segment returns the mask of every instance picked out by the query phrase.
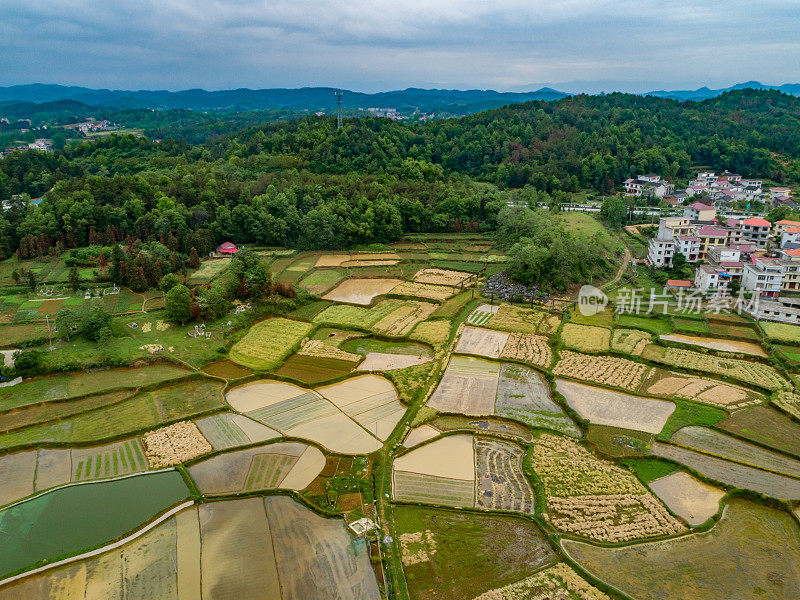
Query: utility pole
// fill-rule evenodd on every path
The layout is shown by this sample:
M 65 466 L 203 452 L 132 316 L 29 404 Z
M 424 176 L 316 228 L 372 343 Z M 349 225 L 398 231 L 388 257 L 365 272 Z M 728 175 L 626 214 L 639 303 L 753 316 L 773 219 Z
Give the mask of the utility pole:
M 342 106 L 343 90 L 337 89 L 334 93 L 336 97 L 337 107 L 337 130 L 341 130 L 343 125 L 342 110 Z

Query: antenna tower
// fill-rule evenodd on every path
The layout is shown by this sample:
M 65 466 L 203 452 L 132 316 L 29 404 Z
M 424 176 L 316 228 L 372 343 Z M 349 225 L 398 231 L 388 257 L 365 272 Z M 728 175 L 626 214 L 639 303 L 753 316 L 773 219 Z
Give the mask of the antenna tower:
M 334 93 L 335 93 L 337 105 L 337 130 L 341 130 L 343 125 L 342 110 L 342 104 L 343 92 L 341 89 L 337 89 Z

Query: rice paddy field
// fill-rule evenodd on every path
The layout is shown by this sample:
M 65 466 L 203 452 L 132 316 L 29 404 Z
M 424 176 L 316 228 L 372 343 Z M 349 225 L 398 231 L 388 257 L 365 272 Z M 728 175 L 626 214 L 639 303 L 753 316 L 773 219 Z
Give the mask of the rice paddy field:
M 742 600 L 760 597 L 787 600 L 795 598 L 800 587 L 800 530 L 796 521 L 787 513 L 742 500 L 731 500 L 726 505 L 721 519 L 710 531 L 680 538 L 621 548 L 604 548 L 572 540 L 562 540 L 562 546 L 569 556 L 590 573 L 638 600 L 660 600 L 664 598 L 691 600 L 704 597 Z
M 611 600 L 614 585 L 633 598 L 797 598 L 800 549 L 796 514 L 800 493 L 800 338 L 795 329 L 724 314 L 699 317 L 673 311 L 658 317 L 616 314 L 612 306 L 594 315 L 581 315 L 568 292 L 545 308 L 499 303 L 481 293 L 485 278 L 503 270 L 505 258 L 483 234 L 424 234 L 362 251 L 300 252 L 272 248 L 255 250 L 283 294 L 293 285 L 297 296 L 241 305 L 215 321 L 169 324 L 160 291 L 105 293 L 97 300 L 113 312 L 111 340 L 104 346 L 79 338 L 47 344 L 45 315 L 86 303 L 85 292 L 59 294 L 64 283 L 48 284 L 36 295 L 0 291 L 0 348 L 40 344 L 43 371 L 62 371 L 0 389 L 0 569 L 7 575 L 56 558 L 71 561 L 0 583 L 0 599 L 162 598 L 168 600 L 265 597 L 282 600 L 337 599 Z M 225 276 L 229 259 L 203 261 L 186 282 L 195 287 Z M 57 260 L 31 262 L 44 278 L 66 279 L 67 265 Z M 604 229 L 591 215 L 566 215 L 569 226 L 590 234 Z M 6 261 L 0 261 L 0 279 L 7 278 Z M 93 555 L 74 556 L 102 545 Z

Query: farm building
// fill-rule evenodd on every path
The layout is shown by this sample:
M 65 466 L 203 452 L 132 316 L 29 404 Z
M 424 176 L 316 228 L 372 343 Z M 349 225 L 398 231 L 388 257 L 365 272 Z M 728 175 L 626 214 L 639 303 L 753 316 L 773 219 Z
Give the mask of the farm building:
M 234 244 L 230 242 L 224 242 L 217 248 L 217 252 L 221 254 L 227 254 L 229 255 L 238 253 L 238 248 Z

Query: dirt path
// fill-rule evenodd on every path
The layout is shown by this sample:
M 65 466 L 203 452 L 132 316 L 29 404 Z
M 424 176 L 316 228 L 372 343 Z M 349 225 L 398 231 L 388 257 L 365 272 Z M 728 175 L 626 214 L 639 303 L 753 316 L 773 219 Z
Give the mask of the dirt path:
M 623 255 L 622 262 L 617 272 L 613 278 L 601 286 L 603 288 L 607 288 L 612 286 L 620 280 L 628 266 L 631 259 L 631 254 L 628 248 L 626 247 Z

